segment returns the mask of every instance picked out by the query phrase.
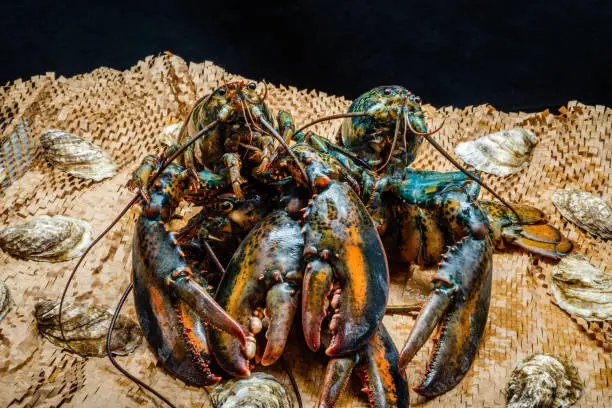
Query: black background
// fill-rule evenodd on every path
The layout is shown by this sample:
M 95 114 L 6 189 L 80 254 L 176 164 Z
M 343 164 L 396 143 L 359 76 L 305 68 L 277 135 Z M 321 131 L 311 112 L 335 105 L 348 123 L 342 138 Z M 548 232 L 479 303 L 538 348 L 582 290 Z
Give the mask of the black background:
M 230 71 L 252 78 L 323 91 L 352 98 L 375 85 L 395 83 L 405 86 L 434 106 L 490 103 L 501 110 L 535 110 L 560 106 L 573 99 L 590 104 L 612 105 L 612 28 L 612 2 L 576 0 L 495 2 L 477 0 L 419 1 L 330 1 L 274 2 L 229 0 L 121 2 L 82 0 L 78 2 L 16 0 L 2 6 L 3 47 L 0 80 L 4 82 L 50 71 L 67 76 L 90 71 L 101 65 L 125 70 L 147 55 L 169 50 L 189 61 L 211 60 Z

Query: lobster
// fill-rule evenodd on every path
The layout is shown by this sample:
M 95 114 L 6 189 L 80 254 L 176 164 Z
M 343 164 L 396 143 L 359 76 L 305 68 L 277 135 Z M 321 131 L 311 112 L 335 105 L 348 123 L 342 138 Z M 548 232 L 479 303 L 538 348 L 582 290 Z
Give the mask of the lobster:
M 492 276 L 492 253 L 506 244 L 515 245 L 548 258 L 556 260 L 572 251 L 572 243 L 553 227 L 546 223 L 544 213 L 530 206 L 507 203 L 474 175 L 463 168 L 430 137 L 437 131 L 427 133 L 420 98 L 400 86 L 381 86 L 364 93 L 353 102 L 339 132 L 339 143 L 335 144 L 311 132 L 295 131 L 294 140 L 304 141 L 333 156 L 346 168 L 361 187 L 361 197 L 376 224 L 389 258 L 399 262 L 438 266 L 438 272 L 432 283 L 432 290 L 400 354 L 399 367 L 402 372 L 438 326 L 439 333 L 424 380 L 414 391 L 424 396 L 431 397 L 447 392 L 459 383 L 471 366 L 485 329 L 490 300 Z M 462 172 L 419 171 L 409 168 L 424 138 L 458 167 Z M 499 201 L 477 200 L 481 186 L 490 191 Z
M 259 221 L 266 210 L 261 197 L 247 188 L 250 195 L 245 199 L 242 185 L 246 178 L 260 175 L 269 163 L 268 153 L 275 147 L 271 134 L 282 142 L 282 137 L 276 133 L 268 121 L 273 122 L 264 101 L 266 95 L 255 96 L 256 83 L 234 82 L 223 86 L 196 102 L 180 132 L 179 141 L 192 140 L 194 144 L 182 144 L 183 154 L 178 156 L 179 145 L 172 146 L 160 156 L 147 156 L 130 181 L 129 187 L 141 193 L 143 210 L 137 221 L 133 247 L 133 280 L 137 315 L 147 340 L 166 369 L 185 382 L 194 385 L 210 385 L 222 379 L 208 366 L 213 365 L 203 326 L 211 325 L 230 334 L 239 340 L 242 347 L 246 347 L 246 337 L 241 327 L 213 300 L 213 291 L 220 278 L 209 272 L 212 266 L 221 270 L 253 223 Z M 180 200 L 203 204 L 203 209 L 179 231 L 170 231 L 168 225 Z M 253 152 L 247 165 L 244 169 L 239 155 Z M 269 131 L 264 133 L 260 126 L 269 126 Z M 154 178 L 158 179 L 152 186 L 149 181 Z M 178 164 L 172 161 L 176 158 L 180 159 Z M 254 127 L 263 133 L 253 132 Z
M 275 146 L 274 137 L 282 143 L 284 139 L 274 133 L 271 125 L 274 121 L 264 101 L 267 94 L 267 85 L 262 94 L 257 94 L 257 83 L 239 81 L 225 84 L 197 101 L 188 116 L 180 131 L 177 143 L 171 146 L 160 156 L 150 155 L 144 158 L 142 164 L 134 173 L 128 185 L 133 190 L 139 190 L 147 200 L 148 180 L 177 149 L 202 129 L 214 123 L 206 133 L 186 149 L 179 161 L 192 175 L 197 182 L 191 197 L 205 202 L 209 192 L 223 188 L 229 185 L 237 198 L 243 198 L 242 186 L 246 180 L 243 173 L 250 173 L 255 176 L 261 175 L 266 169 Z
M 195 195 L 191 186 L 194 177 L 186 151 L 183 165 L 167 162 L 161 170 L 152 159 L 134 172 L 132 187 L 146 190 L 142 202 L 143 210 L 137 222 L 133 248 L 133 279 L 137 315 L 149 344 L 166 369 L 186 383 L 200 386 L 218 382 L 222 375 L 246 376 L 250 374 L 249 362 L 256 354 L 256 335 L 266 326 L 268 343 L 259 361 L 267 366 L 280 358 L 297 309 L 301 302 L 302 325 L 308 346 L 315 351 L 321 346 L 321 332 L 331 332 L 331 340 L 326 352 L 331 358 L 329 371 L 333 373 L 336 359 L 351 355 L 355 363 L 360 355 L 364 363 L 358 364 L 372 401 L 398 400 L 397 406 L 406 406 L 405 380 L 397 370 L 397 351 L 386 333 L 379 328 L 386 305 L 388 286 L 388 268 L 384 251 L 374 223 L 354 190 L 355 183 L 334 158 L 303 144 L 287 151 L 288 158 L 267 161 L 267 166 L 241 174 L 256 187 L 248 187 L 237 197 L 231 171 L 195 169 L 200 185 Z M 234 253 L 213 299 L 215 282 L 202 264 L 207 255 L 198 249 L 211 237 L 210 231 L 228 231 L 225 227 L 230 229 L 221 239 L 221 260 Z M 171 232 L 167 225 L 181 199 L 197 200 L 198 194 L 206 208 L 178 232 Z M 338 395 L 332 391 L 345 383 L 336 384 L 327 377 L 322 399 L 332 407 Z M 291 135 L 291 116 L 283 111 L 279 116 L 282 134 Z M 401 382 L 389 389 L 383 378 Z M 278 174 L 283 168 L 290 173 L 284 179 Z M 228 200 L 227 190 L 231 186 L 234 198 Z M 147 184 L 153 173 L 157 178 L 156 183 Z M 201 183 L 214 178 L 220 181 L 214 184 Z M 243 210 L 250 201 L 250 215 Z M 215 216 L 215 209 L 226 213 Z
M 159 156 L 146 156 L 127 186 L 139 192 L 109 226 L 86 250 L 70 275 L 61 298 L 59 324 L 62 333 L 62 306 L 70 283 L 88 252 L 119 220 L 134 203 L 141 202 L 143 209 L 137 223 L 133 249 L 133 282 L 123 295 L 116 312 L 117 316 L 130 291 L 135 288 L 138 316 L 148 341 L 166 368 L 187 383 L 197 385 L 212 384 L 220 379 L 208 366 L 206 341 L 202 329 L 203 325 L 212 324 L 231 333 L 245 343 L 244 333 L 238 324 L 213 301 L 211 292 L 219 278 L 210 273 L 204 274 L 211 264 L 222 271 L 223 267 L 212 247 L 220 248 L 221 260 L 229 260 L 239 241 L 248 231 L 250 219 L 256 218 L 259 210 L 248 203 L 258 201 L 256 194 L 240 204 L 237 211 L 231 211 L 232 202 L 225 197 L 230 192 L 239 199 L 243 197 L 240 174 L 249 172 L 249 176 L 259 175 L 268 162 L 266 157 L 273 144 L 268 140 L 273 137 L 288 150 L 283 138 L 276 131 L 264 101 L 266 94 L 256 95 L 256 83 L 233 82 L 222 86 L 197 102 L 181 132 L 181 139 L 190 138 L 181 145 L 175 144 Z M 171 232 L 167 225 L 181 199 L 205 205 L 206 217 L 201 213 L 181 231 Z M 171 405 L 165 398 L 120 367 L 109 350 L 110 361 L 124 374 Z M 251 153 L 245 167 L 240 165 L 239 155 Z M 224 240 L 212 235 L 213 229 L 216 235 L 225 230 Z M 222 211 L 215 217 L 209 212 L 211 208 Z M 108 340 L 112 335 L 112 324 L 108 334 Z M 188 363 L 189 355 L 195 361 Z M 198 222 L 205 217 L 205 223 Z

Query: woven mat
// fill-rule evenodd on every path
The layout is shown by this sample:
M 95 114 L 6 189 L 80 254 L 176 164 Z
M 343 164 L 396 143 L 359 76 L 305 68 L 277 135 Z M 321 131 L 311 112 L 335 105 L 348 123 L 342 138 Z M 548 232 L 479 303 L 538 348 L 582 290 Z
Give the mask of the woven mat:
M 100 233 L 133 195 L 124 187 L 131 173 L 146 153 L 162 151 L 158 138 L 161 128 L 184 117 L 197 97 L 208 93 L 223 80 L 240 79 L 209 62 L 188 64 L 174 55 L 150 56 L 125 72 L 104 68 L 68 79 L 51 73 L 24 81 L 18 80 L 0 90 L 2 106 L 11 108 L 17 117 L 26 115 L 35 136 L 50 127 L 68 130 L 98 144 L 113 156 L 121 168 L 114 178 L 98 183 L 76 179 L 56 170 L 38 157 L 28 172 L 0 194 L 0 228 L 21 222 L 32 216 L 61 214 L 87 220 Z M 495 256 L 492 302 L 486 332 L 471 370 L 457 388 L 426 403 L 411 391 L 411 405 L 433 407 L 484 407 L 503 406 L 506 381 L 517 361 L 535 352 L 548 352 L 567 358 L 576 365 L 587 387 L 577 407 L 612 407 L 612 371 L 609 324 L 593 324 L 573 319 L 553 304 L 548 289 L 553 265 L 516 250 Z M 427 105 L 429 128 L 435 128 L 446 118 L 446 124 L 436 138 L 449 151 L 459 142 L 518 125 L 532 130 L 540 137 L 530 167 L 520 173 L 504 178 L 486 176 L 484 180 L 509 199 L 535 205 L 548 213 L 551 223 L 567 234 L 594 265 L 611 272 L 612 242 L 593 238 L 562 219 L 549 199 L 558 188 L 572 187 L 590 191 L 612 202 L 610 179 L 612 160 L 612 110 L 599 106 L 585 106 L 572 101 L 556 115 L 545 111 L 537 114 L 499 112 L 489 106 L 436 109 Z M 57 299 L 75 261 L 53 264 L 16 260 L 0 252 L 0 278 L 10 287 L 16 306 L 0 324 L 0 406 L 20 407 L 83 406 L 159 406 L 157 402 L 119 374 L 106 359 L 82 359 L 63 352 L 37 335 L 33 313 L 34 304 L 41 299 Z M 133 209 L 89 255 L 69 296 L 71 300 L 114 306 L 130 280 L 132 228 L 139 209 Z M 141 346 L 133 355 L 120 358 L 121 363 L 180 406 L 189 407 L 209 406 L 204 390 L 186 386 L 161 370 L 149 348 Z M 350 100 L 280 85 L 269 89 L 268 100 L 271 111 L 290 110 L 299 124 L 321 115 L 346 111 Z M 310 354 L 296 335 L 286 354 L 308 406 L 315 404 L 324 371 L 324 358 Z M 408 279 L 405 269 L 394 272 L 390 304 L 410 303 L 423 297 L 431 271 L 415 272 L 415 279 Z M 402 346 L 415 320 L 407 315 L 384 318 L 398 347 Z M 419 169 L 454 170 L 438 153 L 425 144 L 415 167 Z M 408 378 L 411 386 L 417 385 L 425 370 L 429 345 L 411 362 Z M 353 381 L 340 406 L 365 407 L 368 403 L 360 393 L 358 381 Z M 320 134 L 333 135 L 340 124 L 335 122 L 315 127 Z M 287 376 L 277 367 L 268 370 L 287 383 Z M 131 302 L 123 312 L 135 317 Z

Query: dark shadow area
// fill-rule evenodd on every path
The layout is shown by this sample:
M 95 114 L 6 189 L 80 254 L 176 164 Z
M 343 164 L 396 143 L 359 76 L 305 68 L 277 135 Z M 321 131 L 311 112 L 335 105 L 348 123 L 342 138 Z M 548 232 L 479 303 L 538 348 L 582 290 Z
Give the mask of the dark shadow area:
M 226 0 L 211 1 L 86 2 L 36 1 L 28 0 L 3 5 L 3 48 L 0 78 L 3 82 L 51 71 L 67 76 L 88 72 L 102 65 L 124 70 L 146 56 L 169 50 L 189 61 L 211 60 L 230 71 L 252 78 L 323 91 L 352 98 L 375 85 L 395 83 L 403 85 L 433 104 L 462 106 L 489 103 L 503 110 L 540 110 L 547 107 L 558 107 L 573 99 L 590 104 L 612 105 L 612 55 L 609 51 L 612 38 L 612 3 L 592 0 L 582 1 L 557 0 L 498 2 L 477 0 L 401 2 L 383 1 L 340 1 L 266 2 Z

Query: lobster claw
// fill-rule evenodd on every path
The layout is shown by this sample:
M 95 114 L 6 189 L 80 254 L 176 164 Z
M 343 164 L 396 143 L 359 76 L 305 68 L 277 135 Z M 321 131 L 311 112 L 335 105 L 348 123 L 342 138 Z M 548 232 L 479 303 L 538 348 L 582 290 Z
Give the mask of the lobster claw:
M 232 336 L 226 333 L 212 330 L 208 332 L 213 355 L 220 366 L 229 374 L 239 377 L 250 376 L 249 360 L 254 359 L 258 351 L 256 337 L 267 325 L 266 337 L 267 341 L 261 360 L 262 365 L 271 365 L 282 355 L 297 309 L 301 279 L 303 243 L 299 224 L 284 211 L 276 211 L 262 220 L 245 238 L 231 260 L 219 288 L 216 299 L 220 306 L 242 326 L 247 334 L 245 347 Z
M 343 357 L 333 358 L 328 363 L 318 404 L 318 408 L 336 407 L 342 392 L 346 386 L 352 372 L 357 371 L 363 385 L 362 391 L 366 393 L 371 407 L 407 408 L 409 404 L 409 399 L 406 379 L 403 371 L 398 370 L 398 354 L 394 344 L 383 324 L 381 324 L 376 333 L 364 347 L 356 352 Z
M 331 181 L 311 201 L 305 212 L 304 240 L 305 244 L 304 254 L 308 264 L 304 275 L 302 305 L 302 326 L 307 344 L 313 350 L 318 350 L 321 342 L 320 335 L 322 323 L 330 310 L 331 316 L 329 327 L 332 333 L 332 340 L 325 353 L 330 356 L 339 356 L 359 349 L 373 336 L 383 317 L 388 293 L 388 268 L 383 247 L 374 224 L 367 211 L 352 189 L 342 182 Z
M 573 244 L 558 230 L 547 223 L 543 212 L 536 208 L 527 205 L 513 203 L 513 208 L 520 217 L 520 223 L 510 210 L 497 201 L 480 200 L 479 205 L 484 211 L 488 219 L 488 226 L 494 245 L 498 248 L 502 248 L 507 244 L 517 245 L 531 252 L 556 260 L 569 254 L 573 248 Z
M 449 249 L 434 281 L 434 288 L 420 314 L 400 355 L 399 368 L 403 371 L 440 322 L 442 335 L 436 341 L 425 378 L 421 385 L 415 388 L 416 392 L 427 397 L 432 397 L 446 392 L 456 386 L 464 376 L 474 359 L 486 325 L 491 293 L 492 269 L 492 249 L 488 239 L 481 240 L 470 237 Z
M 302 326 L 307 344 L 313 351 L 319 349 L 321 342 L 321 327 L 329 311 L 331 318 L 328 324 L 333 337 L 325 353 L 330 356 L 337 356 L 355 351 L 363 346 L 373 336 L 383 317 L 388 294 L 389 272 L 385 252 L 373 220 L 357 195 L 348 184 L 338 180 L 346 179 L 343 167 L 331 156 L 302 143 L 291 148 L 297 158 L 305 168 L 305 175 L 294 162 L 289 162 L 287 168 L 293 178 L 302 186 L 309 185 L 314 193 L 303 211 L 304 258 L 307 263 L 302 288 Z
M 133 278 L 136 310 L 139 322 L 150 345 L 166 368 L 186 383 L 199 386 L 213 384 L 221 379 L 211 369 L 208 344 L 204 334 L 204 325 L 210 324 L 229 333 L 244 344 L 245 338 L 242 328 L 219 306 L 205 289 L 207 285 L 203 278 L 192 274 L 174 233 L 166 229 L 166 224 L 178 202 L 178 195 L 173 195 L 172 191 L 181 191 L 187 179 L 185 170 L 174 164 L 166 169 L 150 193 L 151 200 L 145 207 L 137 222 L 133 247 Z

